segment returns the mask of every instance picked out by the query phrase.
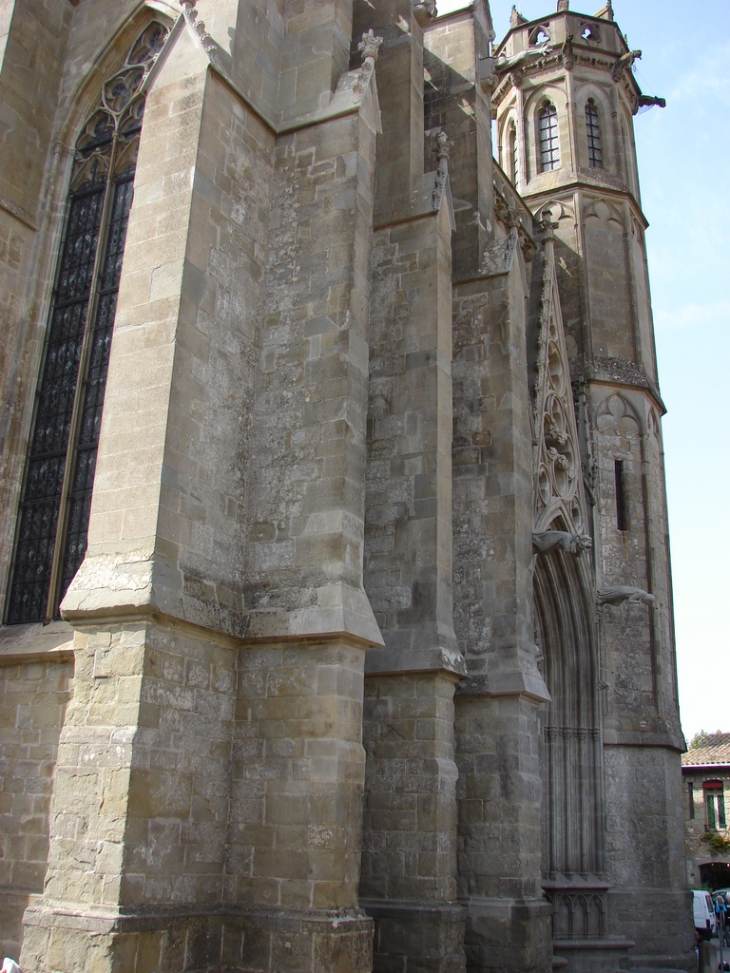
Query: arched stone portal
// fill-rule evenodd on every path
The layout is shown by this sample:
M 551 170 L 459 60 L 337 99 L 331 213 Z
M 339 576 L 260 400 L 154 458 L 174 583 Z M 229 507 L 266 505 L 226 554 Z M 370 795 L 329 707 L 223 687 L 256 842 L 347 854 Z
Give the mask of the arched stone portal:
M 605 897 L 605 835 L 600 702 L 598 693 L 599 672 L 589 560 L 556 550 L 536 558 L 534 588 L 537 639 L 543 655 L 542 667 L 551 698 L 546 710 L 541 745 L 541 764 L 543 783 L 543 866 L 544 888 L 554 907 L 553 940 L 592 940 L 604 938 L 607 932 Z

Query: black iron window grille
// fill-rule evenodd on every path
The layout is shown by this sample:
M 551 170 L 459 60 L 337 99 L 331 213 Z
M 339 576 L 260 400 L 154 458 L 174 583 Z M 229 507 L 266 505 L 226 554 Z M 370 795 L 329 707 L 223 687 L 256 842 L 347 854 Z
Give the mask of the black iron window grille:
M 547 171 L 559 168 L 560 160 L 557 109 L 550 103 L 546 103 L 539 113 L 539 128 L 540 162 L 541 171 Z
M 6 613 L 6 623 L 46 622 L 58 616 L 58 607 L 85 555 L 92 493 L 111 341 L 144 107 L 144 82 L 167 34 L 167 28 L 155 20 L 139 36 L 122 69 L 103 85 L 101 102 L 78 138 L 53 298 L 49 318 L 17 522 L 15 548 Z
M 598 110 L 593 99 L 588 99 L 585 110 L 589 165 L 592 167 L 603 168 L 602 153 L 602 143 Z

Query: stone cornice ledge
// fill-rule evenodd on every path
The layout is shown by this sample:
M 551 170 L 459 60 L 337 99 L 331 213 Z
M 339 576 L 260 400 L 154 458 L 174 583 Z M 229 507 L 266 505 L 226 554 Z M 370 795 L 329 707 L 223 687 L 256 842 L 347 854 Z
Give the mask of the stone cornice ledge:
M 525 899 L 509 897 L 491 897 L 471 896 L 459 900 L 467 907 L 470 917 L 486 917 L 507 920 L 516 915 L 534 918 L 553 914 L 553 907 L 544 897 Z
M 155 906 L 106 907 L 95 905 L 77 909 L 68 908 L 66 904 L 42 899 L 38 895 L 24 914 L 24 922 L 28 925 L 51 928 L 56 927 L 82 930 L 93 933 L 123 932 L 128 933 L 164 928 L 177 920 L 187 921 L 194 918 L 217 917 L 238 917 L 242 916 L 301 922 L 342 926 L 370 923 L 370 918 L 358 909 L 318 910 L 296 910 L 277 907 L 246 909 L 237 904 L 218 903 L 208 906 L 192 903 L 169 907 Z
M 211 584 L 211 600 L 205 600 L 184 590 L 184 580 L 178 568 L 165 562 L 161 556 L 129 551 L 115 554 L 88 553 L 61 604 L 63 618 L 75 627 L 83 627 L 113 620 L 120 623 L 133 618 L 152 620 L 166 619 L 212 633 L 218 638 L 248 644 L 275 643 L 285 641 L 315 641 L 339 639 L 368 647 L 383 645 L 382 637 L 365 592 L 339 581 L 321 585 L 308 594 L 307 605 L 286 610 L 275 606 L 260 610 L 232 607 L 214 599 L 215 592 Z M 225 590 L 226 599 L 230 601 L 232 592 Z
M 670 728 L 665 730 L 633 731 L 621 731 L 606 729 L 603 733 L 603 746 L 614 746 L 656 748 L 663 748 L 673 750 L 682 753 L 686 751 L 686 743 L 681 731 Z
M 73 628 L 65 621 L 55 621 L 45 626 L 40 623 L 4 626 L 0 630 L 0 666 L 45 662 L 64 663 L 73 660 Z
M 436 619 L 386 632 L 386 645 L 373 648 L 366 656 L 365 675 L 391 675 L 405 673 L 442 671 L 459 679 L 466 675 L 466 666 L 452 627 Z
M 404 918 L 410 920 L 415 912 L 423 917 L 424 921 L 428 921 L 429 916 L 451 916 L 455 922 L 463 921 L 466 911 L 465 906 L 457 902 L 368 898 L 359 898 L 360 908 L 376 918 L 386 917 L 390 919 Z
M 472 675 L 458 686 L 457 690 L 459 694 L 494 696 L 522 696 L 536 703 L 551 702 L 551 697 L 543 678 L 538 670 L 527 670 L 516 667 L 512 669 L 505 669 L 491 672 L 487 675 Z

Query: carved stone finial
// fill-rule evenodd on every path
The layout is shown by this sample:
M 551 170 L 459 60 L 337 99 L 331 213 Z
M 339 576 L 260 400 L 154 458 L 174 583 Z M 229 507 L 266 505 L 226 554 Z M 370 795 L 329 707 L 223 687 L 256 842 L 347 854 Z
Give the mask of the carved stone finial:
M 511 10 L 510 17 L 510 26 L 511 28 L 519 26 L 528 22 L 517 10 L 515 5 L 513 5 Z
M 640 604 L 653 605 L 657 598 L 652 594 L 638 587 L 623 585 L 616 585 L 602 588 L 597 590 L 597 600 L 599 605 L 607 604 L 616 606 L 626 602 L 633 604 Z
M 549 207 L 545 207 L 541 212 L 537 220 L 537 228 L 542 234 L 543 238 L 543 242 L 552 241 L 556 238 L 553 231 L 559 227 L 559 223 L 552 220 L 552 212 Z
M 361 54 L 364 62 L 368 59 L 377 60 L 379 53 L 379 49 L 383 42 L 383 38 L 374 34 L 372 28 L 362 34 L 362 39 L 358 45 L 358 50 Z
M 517 230 L 521 225 L 521 220 L 518 212 L 511 200 L 508 204 L 505 216 L 505 220 L 506 225 L 509 230 Z
M 437 17 L 437 8 L 435 0 L 413 0 L 412 5 L 414 16 L 416 20 L 422 28 L 427 26 Z
M 361 68 L 353 85 L 353 97 L 356 102 L 367 87 L 374 72 L 375 65 L 383 40 L 381 36 L 375 35 L 372 28 L 362 34 L 362 39 L 358 46 L 358 51 L 362 54 L 363 62 Z
M 558 0 L 557 7 L 557 12 L 569 11 L 569 0 Z
M 444 131 L 440 130 L 436 135 L 437 147 L 437 155 L 438 161 L 432 198 L 432 206 L 434 211 L 437 211 L 440 207 L 448 179 L 448 162 L 450 150 L 450 143 L 448 137 Z
M 547 553 L 553 550 L 561 550 L 579 556 L 592 548 L 593 542 L 589 535 L 575 534 L 564 531 L 549 530 L 540 532 L 533 532 L 532 537 L 533 550 L 537 553 Z

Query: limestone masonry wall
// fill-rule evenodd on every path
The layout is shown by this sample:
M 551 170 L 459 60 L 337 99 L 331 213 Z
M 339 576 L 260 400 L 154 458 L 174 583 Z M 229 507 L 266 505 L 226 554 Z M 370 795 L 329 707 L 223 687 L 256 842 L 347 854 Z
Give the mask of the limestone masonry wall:
M 534 23 L 513 11 L 507 36 L 497 44 L 487 0 L 441 17 L 427 0 L 81 0 L 0 0 L 0 625 L 0 947 L 28 973 L 525 973 L 686 969 L 695 961 L 683 853 L 679 728 L 659 395 L 632 119 L 641 95 L 611 5 L 590 17 L 563 4 Z
M 19 955 L 22 940 L 21 921 L 24 910 L 34 897 L 43 892 L 48 857 L 50 814 L 59 739 L 74 678 L 74 663 L 67 658 L 4 666 L 0 671 L 0 913 L 0 947 L 5 955 Z

